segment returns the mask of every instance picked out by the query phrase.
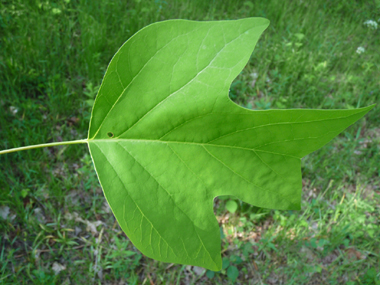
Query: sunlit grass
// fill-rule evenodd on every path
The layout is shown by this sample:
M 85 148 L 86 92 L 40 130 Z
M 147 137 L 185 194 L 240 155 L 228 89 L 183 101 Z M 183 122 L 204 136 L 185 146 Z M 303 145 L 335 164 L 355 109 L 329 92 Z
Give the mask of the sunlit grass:
M 0 284 L 87 284 L 92 283 L 111 284 L 122 281 L 132 284 L 230 284 L 234 267 L 239 270 L 236 284 L 374 284 L 379 279 L 380 257 L 380 187 L 379 183 L 380 147 L 380 103 L 368 115 L 323 148 L 302 160 L 303 186 L 302 210 L 298 212 L 259 209 L 229 197 L 216 200 L 215 211 L 223 232 L 222 247 L 225 268 L 218 274 L 192 267 L 158 262 L 142 256 L 122 233 L 106 203 L 86 147 L 82 145 L 33 150 L 0 156 Z M 295 108 L 357 108 L 380 102 L 379 67 L 380 29 L 366 23 L 380 19 L 379 6 L 375 2 L 343 1 L 180 1 L 87 1 L 83 0 L 45 1 L 3 1 L 0 6 L 0 149 L 49 142 L 81 139 L 86 137 L 92 102 L 108 63 L 121 44 L 142 27 L 157 21 L 176 18 L 199 20 L 221 20 L 257 16 L 269 18 L 271 25 L 260 40 L 249 63 L 231 86 L 230 97 L 243 106 L 254 109 Z M 230 200 L 238 206 L 233 214 L 226 205 Z

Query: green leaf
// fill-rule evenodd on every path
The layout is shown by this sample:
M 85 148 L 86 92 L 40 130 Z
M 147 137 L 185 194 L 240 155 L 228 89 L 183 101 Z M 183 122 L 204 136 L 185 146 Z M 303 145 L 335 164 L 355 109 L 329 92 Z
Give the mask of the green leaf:
M 233 200 L 229 200 L 226 204 L 225 207 L 229 212 L 234 213 L 235 213 L 238 208 L 238 206 L 237 202 Z
M 207 270 L 206 275 L 209 279 L 210 279 L 214 278 L 215 274 L 215 272 L 210 270 Z
M 234 266 L 229 266 L 227 270 L 227 275 L 230 280 L 234 282 L 237 278 L 239 274 L 239 273 L 238 269 Z
M 30 191 L 30 189 L 22 189 L 21 191 L 21 195 L 23 198 L 27 198 L 26 197 Z
M 93 107 L 88 139 L 91 155 L 106 198 L 119 224 L 136 247 L 146 256 L 162 261 L 201 266 L 218 272 L 222 267 L 220 234 L 218 224 L 213 212 L 213 199 L 221 195 L 232 195 L 246 202 L 259 207 L 292 210 L 300 209 L 301 183 L 300 158 L 322 146 L 369 111 L 371 107 L 353 110 L 281 110 L 255 111 L 244 109 L 229 100 L 228 93 L 231 83 L 246 64 L 259 37 L 270 22 L 262 18 L 249 18 L 235 21 L 202 22 L 175 20 L 161 22 L 145 27 L 128 40 L 114 56 L 109 65 Z
M 223 258 L 222 263 L 222 268 L 220 269 L 225 269 L 229 267 L 230 266 L 230 262 L 227 258 Z

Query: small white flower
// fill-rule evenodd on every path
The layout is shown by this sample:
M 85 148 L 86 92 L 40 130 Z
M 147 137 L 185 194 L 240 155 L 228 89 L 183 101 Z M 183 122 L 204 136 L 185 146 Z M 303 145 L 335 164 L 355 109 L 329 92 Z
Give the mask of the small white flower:
M 364 26 L 365 25 L 369 28 L 376 30 L 378 27 L 378 23 L 376 21 L 372 20 L 368 20 L 364 22 Z
M 55 275 L 57 275 L 62 271 L 66 269 L 67 268 L 63 265 L 59 263 L 55 262 L 54 261 L 52 268 L 53 272 L 54 270 Z
M 253 79 L 257 79 L 258 78 L 258 74 L 255 72 L 254 72 L 250 74 Z
M 11 209 L 7 206 L 0 206 L 0 217 L 1 217 L 5 220 L 6 220 L 9 214 L 10 210 Z
M 356 53 L 361 54 L 365 52 L 365 51 L 364 47 L 358 47 L 356 51 Z
M 10 105 L 9 109 L 12 114 L 15 115 L 18 113 L 19 109 L 17 107 L 11 106 Z

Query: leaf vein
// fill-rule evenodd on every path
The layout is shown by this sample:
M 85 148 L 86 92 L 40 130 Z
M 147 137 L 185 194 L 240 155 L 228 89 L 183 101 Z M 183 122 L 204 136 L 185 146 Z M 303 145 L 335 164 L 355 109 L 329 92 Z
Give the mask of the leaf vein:
M 351 117 L 352 116 L 356 115 L 358 114 L 354 114 L 352 115 L 339 117 L 335 118 L 331 118 L 325 119 L 315 120 L 299 122 L 293 121 L 295 122 L 282 122 L 266 124 L 258 126 L 248 128 L 239 130 L 220 136 L 209 141 L 206 143 L 210 143 L 212 142 L 228 136 L 232 135 L 236 133 L 243 132 L 249 130 L 258 129 L 258 128 L 274 126 L 279 125 L 285 125 L 302 124 L 306 124 L 325 121 L 342 119 Z
M 207 65 L 200 71 L 190 80 L 188 82 L 178 89 L 164 98 L 164 99 L 159 102 L 148 111 L 138 120 L 130 127 L 128 129 L 118 136 L 119 137 L 123 135 L 127 132 L 129 131 L 135 126 L 149 114 L 158 107 L 164 102 L 180 91 L 192 82 L 209 67 L 210 67 L 215 60 L 224 49 L 230 44 L 241 37 L 244 34 L 241 34 L 235 38 L 225 45 L 223 47 Z
M 118 144 L 119 145 L 123 148 L 124 148 L 127 153 L 133 158 L 134 158 L 137 163 L 153 178 L 160 187 L 162 189 L 166 192 L 169 197 L 173 202 L 174 205 L 191 221 L 190 217 L 176 204 L 172 196 L 157 180 L 135 157 L 122 145 Z M 204 244 L 194 224 L 191 225 L 193 226 L 195 231 L 197 234 L 199 240 L 203 246 L 205 250 L 208 254 L 210 258 L 214 263 L 216 265 L 215 261 L 212 258 L 210 254 Z M 157 230 L 156 231 L 157 233 Z
M 142 222 L 143 218 L 145 218 L 151 226 L 157 233 L 160 238 L 167 244 L 168 248 L 170 248 L 176 257 L 177 257 L 176 253 L 174 251 L 170 246 L 168 242 L 164 239 L 153 225 L 153 224 L 147 217 L 143 212 L 136 202 L 132 197 L 132 196 L 128 194 L 128 195 L 134 203 L 140 212 L 142 217 L 140 224 L 141 236 L 142 234 Z M 116 177 L 119 179 L 124 187 L 125 190 L 127 190 L 123 182 L 119 176 L 115 168 L 111 162 L 109 160 L 100 147 L 95 143 L 95 144 L 103 155 L 109 164 L 117 175 Z M 131 154 L 130 156 L 133 158 L 133 157 Z M 142 239 L 141 237 L 141 241 L 142 243 Z M 128 150 L 127 153 L 129 154 Z M 125 192 L 128 193 L 128 191 Z
M 154 57 L 163 49 L 167 46 L 173 41 L 179 37 L 179 36 L 175 37 L 174 37 L 163 46 L 156 51 L 153 55 L 142 67 L 132 79 L 130 82 L 124 89 L 118 97 L 117 99 L 106 115 L 103 119 L 101 123 L 93 137 L 95 137 L 98 133 L 100 130 L 106 119 L 119 101 L 124 93 L 127 89 L 134 81 L 140 74 Z M 102 88 L 104 81 L 103 79 L 102 86 L 99 88 Z M 188 34 L 186 33 L 187 34 L 182 34 L 184 35 Z

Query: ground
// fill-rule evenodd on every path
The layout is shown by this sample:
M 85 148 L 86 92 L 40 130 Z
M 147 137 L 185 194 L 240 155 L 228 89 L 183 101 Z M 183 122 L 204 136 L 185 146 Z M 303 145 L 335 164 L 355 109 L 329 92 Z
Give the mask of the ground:
M 223 268 L 220 272 L 207 271 L 197 267 L 163 263 L 145 257 L 135 248 L 118 226 L 106 202 L 96 176 L 86 144 L 32 150 L 0 156 L 0 284 L 289 284 L 380 284 L 380 185 L 379 181 L 380 149 L 380 80 L 379 28 L 372 22 L 380 23 L 380 5 L 378 1 L 203 1 L 87 1 L 83 0 L 47 1 L 0 0 L 0 149 L 57 141 L 66 141 L 86 138 L 92 104 L 108 63 L 121 44 L 138 30 L 148 24 L 165 19 L 220 20 L 256 16 L 268 18 L 272 23 L 260 40 L 248 64 L 231 86 L 230 97 L 239 104 L 250 109 L 299 108 L 338 109 L 362 107 L 378 103 L 371 112 L 324 147 L 302 159 L 303 190 L 301 211 L 281 211 L 256 208 L 231 197 L 216 198 L 214 209 L 221 228 Z

